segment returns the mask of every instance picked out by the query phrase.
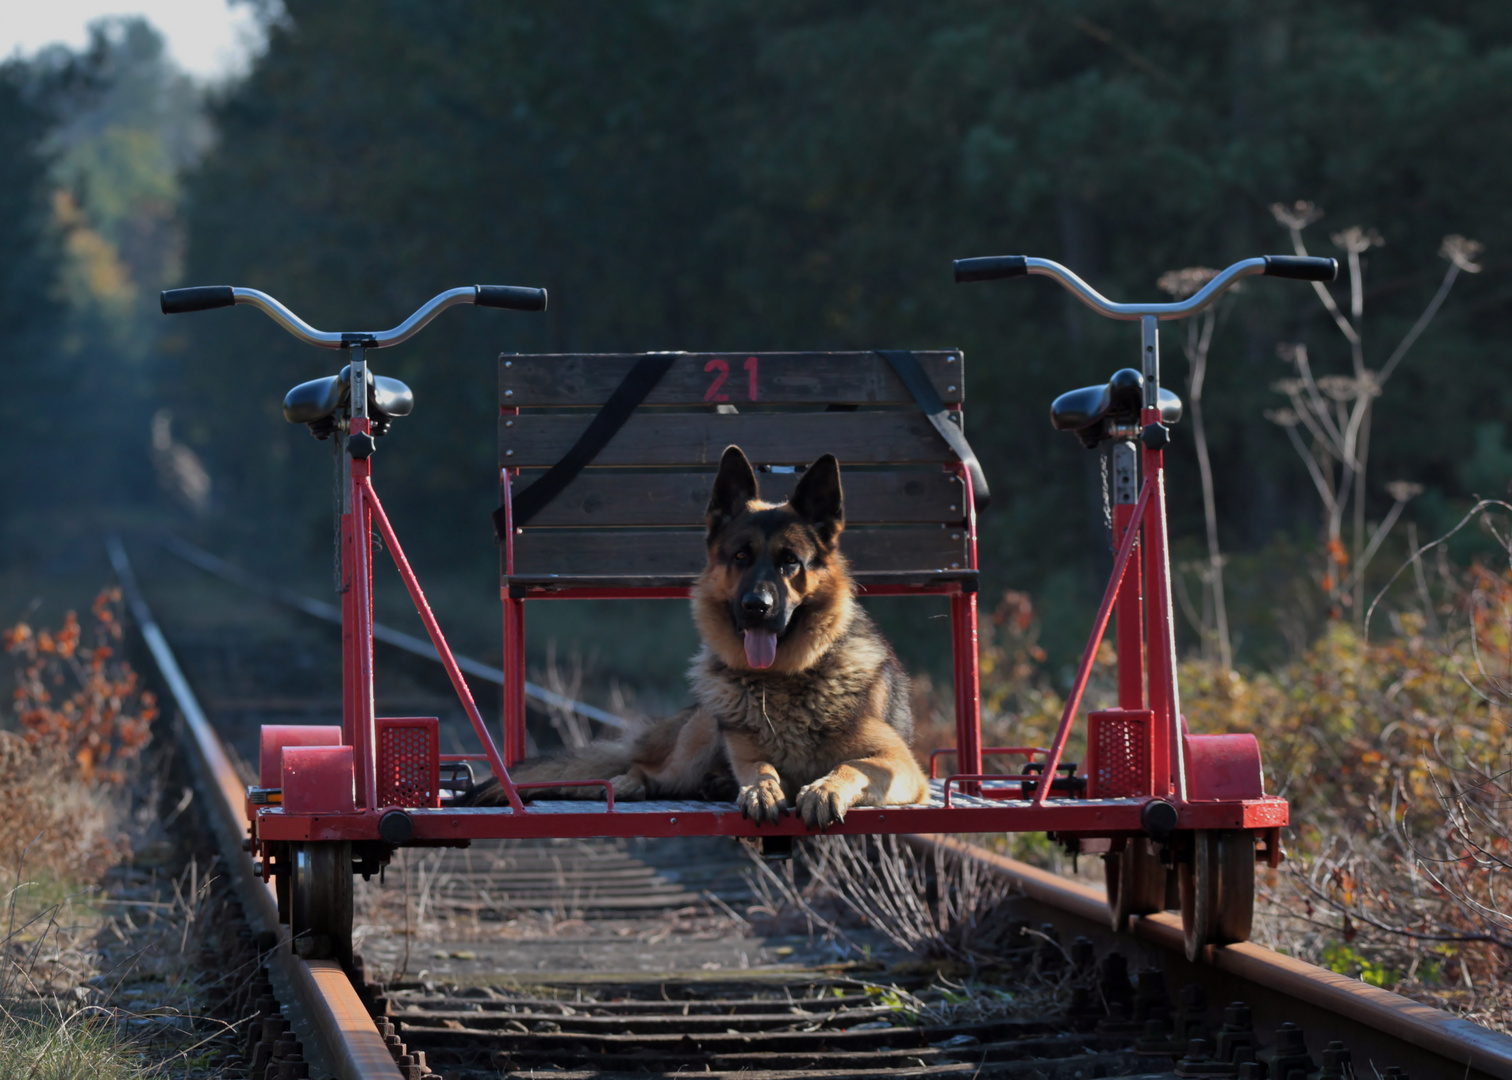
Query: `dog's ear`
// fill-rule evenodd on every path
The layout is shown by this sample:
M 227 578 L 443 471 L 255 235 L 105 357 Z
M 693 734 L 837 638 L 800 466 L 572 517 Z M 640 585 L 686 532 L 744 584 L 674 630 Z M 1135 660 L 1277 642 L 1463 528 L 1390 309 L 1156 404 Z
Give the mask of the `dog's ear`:
M 803 474 L 788 501 L 792 509 L 813 528 L 823 544 L 832 547 L 844 526 L 844 502 L 838 461 L 833 455 L 827 454 L 817 459 Z
M 723 526 L 746 510 L 749 503 L 760 496 L 755 472 L 750 462 L 738 446 L 731 445 L 724 451 L 706 512 L 707 538 L 710 542 Z

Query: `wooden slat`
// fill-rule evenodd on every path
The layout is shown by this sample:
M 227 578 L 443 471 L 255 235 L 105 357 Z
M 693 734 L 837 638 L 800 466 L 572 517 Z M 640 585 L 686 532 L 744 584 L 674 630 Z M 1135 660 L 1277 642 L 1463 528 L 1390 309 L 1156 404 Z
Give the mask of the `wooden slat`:
M 582 473 L 532 520 L 532 526 L 596 527 L 619 526 L 702 526 L 716 472 L 684 473 L 638 473 L 617 469 L 589 468 Z M 847 471 L 842 476 L 847 521 L 852 524 L 932 522 L 962 522 L 963 484 L 957 475 L 940 470 L 918 469 L 903 471 Z M 773 473 L 759 475 L 761 496 L 772 503 L 787 499 L 801 474 Z M 544 473 L 534 470 L 523 473 L 515 482 L 518 493 Z
M 843 467 L 848 464 L 916 464 L 952 462 L 956 457 L 922 412 L 762 413 L 729 414 L 639 412 L 630 418 L 594 461 L 599 466 L 715 466 L 727 445 L 739 445 L 755 465 L 805 465 L 825 453 L 835 454 Z M 510 467 L 549 467 L 566 454 L 591 421 L 591 413 L 576 414 L 522 414 L 499 417 L 500 463 Z
M 760 404 L 911 404 L 914 400 L 885 360 L 874 352 L 814 352 L 806 353 L 681 353 L 645 401 L 647 405 Z M 503 354 L 499 360 L 500 404 L 514 407 L 602 406 L 642 354 Z M 915 353 L 943 401 L 957 404 L 964 400 L 963 355 L 957 350 L 930 350 Z M 751 397 L 753 367 L 756 395 Z
M 653 530 L 621 529 L 544 530 L 527 528 L 514 540 L 515 576 L 536 578 L 552 573 L 567 578 L 582 576 L 651 576 L 689 580 L 703 570 L 708 558 L 701 530 Z M 854 570 L 871 572 L 934 571 L 961 569 L 967 565 L 965 529 L 927 526 L 860 527 L 845 530 L 840 546 Z
M 560 593 L 569 599 L 575 589 L 658 589 L 675 587 L 688 588 L 694 583 L 696 575 L 629 575 L 597 574 L 568 577 L 517 573 L 503 579 L 513 595 L 522 598 Z M 899 586 L 923 589 L 932 588 L 956 582 L 971 582 L 979 577 L 977 570 L 926 570 L 889 572 L 851 571 L 863 595 L 870 589 Z

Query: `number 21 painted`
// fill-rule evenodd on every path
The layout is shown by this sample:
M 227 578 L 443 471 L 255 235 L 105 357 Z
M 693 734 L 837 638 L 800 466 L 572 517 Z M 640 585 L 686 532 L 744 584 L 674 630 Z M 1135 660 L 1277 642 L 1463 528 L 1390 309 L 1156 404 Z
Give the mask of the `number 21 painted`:
M 722 359 L 711 359 L 704 366 L 705 373 L 715 373 L 715 377 L 704 395 L 704 402 L 729 402 L 729 395 L 720 391 L 729 376 L 729 362 Z M 752 356 L 745 360 L 743 367 L 748 374 L 748 400 L 754 402 L 758 400 L 758 357 Z

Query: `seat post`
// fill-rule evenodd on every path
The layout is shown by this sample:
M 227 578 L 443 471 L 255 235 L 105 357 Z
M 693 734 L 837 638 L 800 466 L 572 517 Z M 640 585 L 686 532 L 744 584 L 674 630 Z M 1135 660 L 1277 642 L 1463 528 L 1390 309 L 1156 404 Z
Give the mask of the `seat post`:
M 363 343 L 357 342 L 348 347 L 351 393 L 349 429 L 345 440 L 349 529 L 347 601 L 343 608 L 353 616 L 342 629 L 347 652 L 345 666 L 350 693 L 345 706 L 355 735 L 354 754 L 359 772 L 357 787 L 364 810 L 376 811 L 376 741 L 373 671 L 372 517 L 361 485 L 370 478 L 373 443 L 369 413 L 369 378 Z
M 1116 634 L 1119 708 L 1130 710 L 1143 709 L 1145 704 L 1145 662 L 1143 616 L 1143 576 L 1140 561 L 1131 559 L 1119 592 L 1116 611 Z M 1129 528 L 1140 528 L 1142 523 L 1133 519 L 1134 506 L 1138 498 L 1137 449 L 1132 441 L 1122 439 L 1113 443 L 1113 542 L 1115 550 Z

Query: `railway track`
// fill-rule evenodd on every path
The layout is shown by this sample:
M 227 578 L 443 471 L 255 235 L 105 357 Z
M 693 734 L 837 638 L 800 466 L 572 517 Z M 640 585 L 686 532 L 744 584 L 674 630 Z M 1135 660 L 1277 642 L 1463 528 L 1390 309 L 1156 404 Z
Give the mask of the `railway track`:
M 1137 920 L 1133 934 L 1114 936 L 1099 892 L 944 837 L 920 840 L 986 866 L 1017 889 L 1002 913 L 1006 945 L 984 984 L 968 991 L 865 927 L 848 932 L 848 947 L 773 923 L 753 929 L 742 914 L 751 904 L 750 860 L 729 840 L 523 842 L 453 851 L 400 850 L 383 886 L 358 889 L 358 960 L 348 972 L 333 962 L 298 960 L 277 923 L 275 901 L 243 852 L 242 772 L 261 722 L 319 722 L 340 708 L 328 691 L 337 648 L 332 636 L 269 604 L 258 612 L 246 595 L 213 596 L 215 587 L 158 562 L 143 577 L 169 628 L 157 624 L 123 547 L 110 549 L 142 638 L 184 721 L 184 744 L 249 929 L 237 938 L 259 967 L 246 1001 L 243 1072 L 260 1080 L 329 1076 L 352 1080 L 415 1078 L 722 1076 L 823 1078 L 986 1077 L 1080 1080 L 1096 1076 L 1371 1077 L 1512 1077 L 1512 1040 L 1389 993 L 1248 944 L 1212 950 L 1201 965 L 1185 961 L 1179 920 L 1165 914 Z M 422 679 L 397 679 L 379 692 L 445 719 L 445 701 Z

